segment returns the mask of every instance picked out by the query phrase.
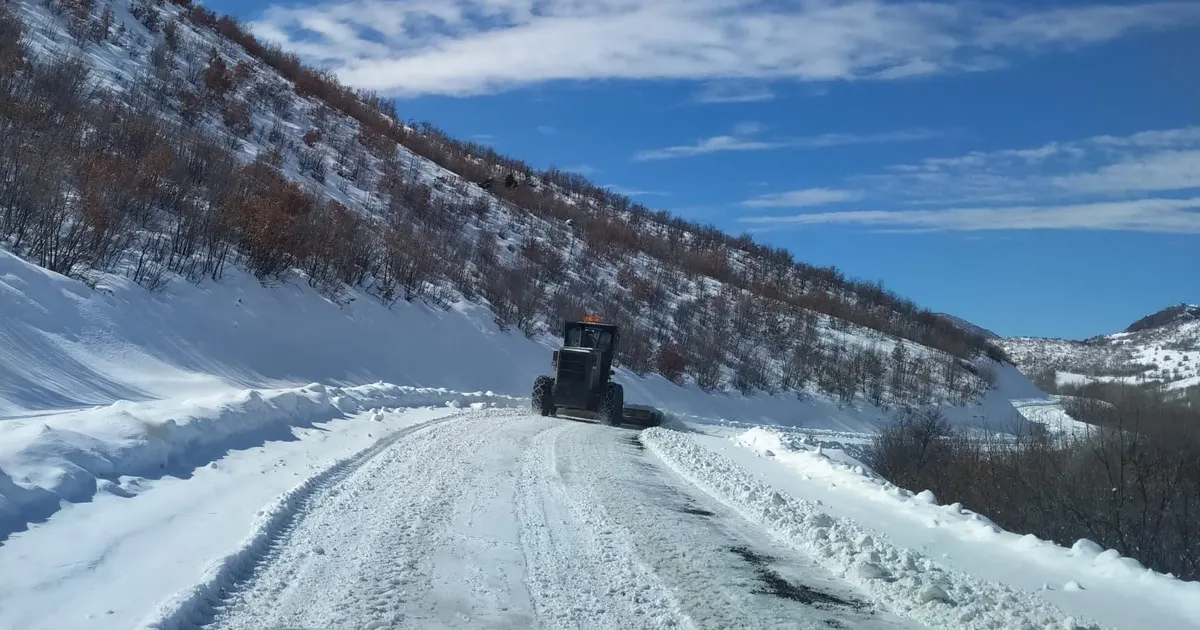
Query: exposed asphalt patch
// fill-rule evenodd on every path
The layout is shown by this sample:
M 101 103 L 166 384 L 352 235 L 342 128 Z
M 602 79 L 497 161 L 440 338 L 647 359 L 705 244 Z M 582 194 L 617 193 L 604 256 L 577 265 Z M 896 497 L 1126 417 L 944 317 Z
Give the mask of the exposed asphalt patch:
M 832 605 L 862 609 L 867 607 L 865 603 L 849 600 L 802 585 L 791 583 L 769 566 L 770 558 L 742 546 L 730 547 L 730 550 L 754 566 L 758 577 L 765 587 L 763 593 L 817 607 Z
M 684 513 L 701 516 L 710 517 L 715 515 L 715 513 L 711 511 L 689 505 L 678 509 Z

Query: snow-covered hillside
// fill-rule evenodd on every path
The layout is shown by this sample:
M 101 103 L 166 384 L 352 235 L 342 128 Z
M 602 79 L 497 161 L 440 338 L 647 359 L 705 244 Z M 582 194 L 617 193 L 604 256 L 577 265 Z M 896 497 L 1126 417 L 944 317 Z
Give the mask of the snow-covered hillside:
M 1111 381 L 1142 385 L 1161 385 L 1168 390 L 1180 390 L 1200 385 L 1200 319 L 1194 315 L 1200 312 L 1200 307 L 1185 304 L 1169 308 L 1144 318 L 1124 331 L 1080 341 L 1038 338 L 1008 338 L 997 341 L 1024 373 L 1033 374 L 1056 372 L 1058 383 L 1085 383 L 1091 381 Z
M 242 267 L 266 282 L 306 282 L 339 303 L 356 291 L 384 303 L 413 298 L 444 306 L 465 299 L 489 307 L 499 325 L 532 333 L 558 330 L 563 319 L 591 312 L 623 326 L 622 362 L 640 374 L 655 372 L 711 390 L 794 391 L 817 387 L 846 401 L 869 396 L 875 404 L 978 400 L 988 386 L 969 362 L 990 346 L 874 284 L 848 281 L 836 269 L 817 269 L 793 261 L 790 255 L 643 208 L 553 171 L 537 174 L 518 163 L 457 143 L 431 129 L 398 125 L 382 101 L 343 90 L 281 51 L 264 48 L 233 23 L 185 1 L 13 2 L 26 30 L 30 90 L 67 72 L 90 123 L 132 146 L 87 145 L 98 137 L 69 127 L 62 142 L 86 145 L 72 150 L 45 142 L 44 168 L 63 169 L 63 181 L 95 182 L 96 190 L 58 191 L 44 202 L 79 214 L 19 217 L 5 234 L 16 253 L 69 275 L 92 280 L 101 272 L 120 274 L 154 289 L 173 276 L 221 279 L 231 267 Z M 24 106 L 47 114 L 11 131 L 36 135 L 62 101 L 36 92 Z M 134 178 L 114 185 L 85 171 L 96 163 Z M 94 198 L 105 211 L 95 218 L 76 200 Z M 898 339 L 905 339 L 902 356 L 889 357 Z M 60 239 L 32 238 L 51 231 L 68 233 Z M 109 106 L 130 114 L 128 121 L 112 115 Z M 75 56 L 83 66 L 55 64 Z M 897 387 L 882 387 L 893 370 Z M 73 164 L 75 154 L 97 157 Z M 92 112 L 85 97 L 103 104 Z
M 852 457 L 896 409 L 939 405 L 953 425 L 989 432 L 1088 431 L 1014 368 L 988 359 L 989 344 L 874 286 L 793 262 L 788 255 L 630 206 L 559 173 L 531 173 L 509 159 L 472 153 L 427 127 L 389 126 L 386 103 L 338 91 L 280 51 L 260 49 L 236 25 L 184 0 L 10 0 L 0 5 L 21 18 L 25 38 L 0 37 L 0 155 L 5 171 L 0 259 L 0 628 L 394 627 L 601 627 L 1068 628 L 1187 628 L 1200 612 L 1198 588 L 1081 541 L 1066 548 L 1001 532 L 956 505 L 938 506 L 929 493 L 882 484 Z M 531 381 L 547 370 L 561 320 L 588 311 L 622 324 L 627 342 L 617 374 L 629 403 L 648 403 L 668 412 L 668 426 L 640 432 L 529 414 Z M 0 19 L 0 36 L 20 29 Z
M 118 276 L 107 276 L 94 289 L 0 251 L 0 293 L 5 296 L 0 324 L 0 536 L 59 509 L 59 501 L 86 501 L 104 488 L 103 480 L 183 466 L 184 471 L 203 465 L 226 451 L 289 434 L 293 426 L 339 415 L 339 395 L 356 409 L 414 401 L 465 400 L 461 395 L 428 394 L 429 388 L 454 392 L 485 392 L 526 399 L 535 376 L 547 371 L 555 337 L 497 330 L 489 310 L 463 299 L 446 310 L 417 302 L 386 306 L 359 292 L 346 305 L 335 304 L 305 284 L 264 287 L 250 275 L 234 270 L 224 281 L 196 285 L 177 278 L 157 294 Z M 627 402 L 656 405 L 686 419 L 735 425 L 768 424 L 841 431 L 870 431 L 886 421 L 886 412 L 863 400 L 856 406 L 840 405 L 834 397 L 811 391 L 803 401 L 794 394 L 707 393 L 694 384 L 680 385 L 657 375 L 639 376 L 619 367 L 617 380 L 625 385 Z M 1009 367 L 994 366 L 997 384 L 980 403 L 950 409 L 955 421 L 967 425 L 1007 424 L 1024 412 L 1031 420 L 1060 428 L 1061 419 L 1029 414 L 1030 404 L 1056 405 Z M 386 385 L 365 394 L 306 390 L 313 382 L 325 387 L 351 387 L 380 383 L 427 389 L 413 392 Z

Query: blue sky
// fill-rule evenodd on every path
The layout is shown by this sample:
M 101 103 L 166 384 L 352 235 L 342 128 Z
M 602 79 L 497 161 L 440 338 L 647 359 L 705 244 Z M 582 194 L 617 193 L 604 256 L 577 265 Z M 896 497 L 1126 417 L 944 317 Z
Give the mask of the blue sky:
M 304 3 L 210 0 L 208 6 L 248 21 L 260 36 L 282 42 L 312 63 L 333 68 L 349 84 L 396 97 L 402 117 L 430 121 L 456 136 L 485 142 L 534 166 L 573 169 L 642 203 L 792 250 L 799 260 L 838 267 L 852 277 L 876 280 L 925 306 L 953 313 L 1002 334 L 1083 337 L 1118 330 L 1143 315 L 1179 301 L 1200 302 L 1200 72 L 1200 2 L 894 2 L 864 0 L 317 0 Z

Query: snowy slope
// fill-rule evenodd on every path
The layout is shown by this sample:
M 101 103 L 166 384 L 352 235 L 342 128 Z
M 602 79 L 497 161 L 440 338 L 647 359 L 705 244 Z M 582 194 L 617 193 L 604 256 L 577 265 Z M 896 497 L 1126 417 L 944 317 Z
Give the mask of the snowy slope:
M 233 265 L 219 281 L 188 282 L 168 273 L 161 291 L 152 293 L 118 273 L 86 273 L 93 287 L 40 268 L 0 249 L 0 482 L 0 512 L 4 535 L 52 515 L 66 502 L 87 501 L 125 476 L 161 475 L 168 465 L 185 474 L 233 449 L 254 447 L 341 412 L 334 399 L 362 394 L 356 408 L 372 404 L 408 404 L 424 395 L 395 387 L 436 388 L 446 393 L 488 391 L 507 396 L 527 396 L 534 376 L 547 370 L 553 337 L 498 330 L 487 301 L 471 301 L 447 287 L 440 287 L 438 306 L 417 300 L 386 306 L 369 287 L 346 288 L 335 295 L 313 289 L 299 273 L 268 287 Z M 692 421 L 787 425 L 843 431 L 870 431 L 884 421 L 885 412 L 858 396 L 848 406 L 809 386 L 803 393 L 708 394 L 688 379 L 683 387 L 654 374 L 643 378 L 620 369 L 628 402 L 656 405 Z M 65 29 L 65 18 L 38 1 L 12 3 L 27 23 L 31 54 L 46 58 L 82 52 L 102 89 L 133 90 L 149 74 L 157 34 L 149 31 L 119 2 L 96 3 L 113 7 L 124 34 L 103 43 L 77 42 Z M 401 147 L 396 149 L 410 176 L 425 182 L 446 198 L 474 196 L 491 205 L 487 218 L 463 229 L 498 240 L 500 256 L 510 256 L 526 238 L 549 239 L 564 229 L 506 205 Z M 233 140 L 246 160 L 275 146 L 299 146 L 322 106 L 288 92 L 286 107 L 255 110 L 256 125 L 271 132 L 239 140 L 215 122 L 209 131 Z M 823 342 L 847 351 L 868 346 L 887 356 L 900 342 L 876 331 L 821 316 L 814 329 Z M 1023 419 L 1012 401 L 1036 398 L 1004 385 L 951 414 L 963 424 Z M 292 156 L 282 166 L 290 176 L 368 214 L 379 207 L 379 198 L 332 170 L 321 185 L 302 172 Z M 182 20 L 178 29 L 181 50 L 206 51 L 213 47 L 250 66 L 264 83 L 286 84 L 285 80 L 212 31 L 195 29 Z M 336 136 L 354 144 L 354 121 L 328 114 L 326 144 Z M 946 360 L 947 354 L 906 341 L 902 344 L 916 366 Z M 674 309 L 702 284 L 712 293 L 720 284 L 704 277 L 668 296 L 666 309 Z M 178 53 L 179 72 L 197 70 L 196 59 Z M 381 382 L 372 392 L 352 394 L 331 388 L 352 387 Z M 599 279 L 617 282 L 617 266 L 605 262 Z M 952 395 L 933 378 L 933 399 L 945 401 Z M 181 7 L 167 3 L 159 8 L 167 17 L 181 15 Z M 373 177 L 378 175 L 378 159 L 363 153 Z M 972 374 L 959 381 L 973 389 L 983 381 Z M 303 389 L 314 383 L 330 392 Z
M 550 310 L 590 309 L 623 323 L 629 340 L 638 332 L 648 346 L 645 357 L 658 346 L 690 336 L 703 338 L 709 322 L 719 323 L 750 312 L 723 341 L 708 387 L 720 389 L 733 385 L 736 369 L 745 364 L 754 382 L 742 390 L 778 391 L 785 388 L 788 355 L 799 335 L 794 324 L 811 312 L 714 279 L 729 275 L 683 267 L 678 257 L 713 259 L 736 270 L 754 269 L 754 277 L 832 299 L 844 305 L 861 304 L 860 315 L 869 308 L 875 324 L 916 337 L 933 324 L 917 322 L 917 314 L 880 313 L 869 295 L 854 295 L 843 281 L 789 264 L 775 265 L 740 248 L 706 250 L 702 244 L 721 240 L 695 226 L 643 220 L 636 231 L 659 236 L 677 228 L 673 238 L 690 246 L 679 248 L 658 240 L 655 255 L 641 250 L 617 252 L 580 236 L 580 222 L 607 217 L 633 221 L 630 212 L 546 183 L 548 195 L 579 213 L 574 226 L 564 224 L 561 216 L 531 209 L 545 205 L 541 197 L 530 208 L 507 202 L 404 146 L 375 146 L 365 125 L 324 102 L 222 34 L 219 23 L 200 27 L 187 3 L 107 0 L 87 5 L 95 22 L 103 9 L 112 8 L 120 30 L 99 42 L 75 37 L 69 26 L 72 2 L 22 0 L 11 4 L 26 22 L 30 56 L 47 61 L 75 55 L 88 65 L 97 88 L 127 95 L 129 101 L 145 104 L 149 95 L 157 95 L 151 113 L 180 128 L 171 132 L 203 131 L 244 163 L 263 158 L 319 203 L 335 200 L 370 221 L 400 220 L 423 228 L 421 240 L 439 232 L 458 255 L 416 287 L 441 305 L 467 298 L 496 307 L 504 292 L 495 290 L 494 267 L 523 276 L 542 276 L 533 308 L 539 314 L 521 325 L 531 329 L 556 329 Z M 181 96 L 205 92 L 207 67 L 213 50 L 239 78 L 225 99 L 248 107 L 251 132 L 233 130 L 213 110 L 185 123 Z M 887 357 L 898 340 L 864 326 L 822 315 L 814 319 L 823 364 L 852 364 L 860 349 L 872 349 Z M 936 365 L 927 374 L 933 385 L 928 396 L 940 401 L 978 398 L 987 384 L 946 353 L 908 342 L 903 345 L 914 360 L 935 359 L 949 367 L 955 384 Z M 376 271 L 359 280 L 358 295 L 379 299 L 386 290 Z M 350 296 L 340 284 L 318 281 L 327 296 L 342 302 Z M 409 136 L 434 144 L 439 139 L 403 126 Z M 151 226 L 163 233 L 172 232 L 172 217 Z M 298 283 L 315 279 L 300 273 L 287 273 L 285 280 Z M 129 275 L 129 265 L 114 264 L 108 271 Z M 497 261 L 481 266 L 483 252 L 492 252 Z M 172 44 L 167 44 L 166 24 L 173 24 Z M 95 270 L 75 269 L 76 275 L 93 276 Z M 155 16 L 156 27 L 148 29 L 146 16 Z M 534 263 L 535 259 L 559 260 L 558 264 Z M 683 320 L 702 318 L 684 330 Z M 683 379 L 699 380 L 693 369 Z M 371 223 L 368 232 L 385 227 Z
M 5 295 L 0 318 L 0 472 L 0 536 L 53 514 L 62 501 L 86 501 L 117 476 L 159 474 L 168 465 L 187 471 L 220 457 L 228 448 L 245 448 L 287 433 L 292 427 L 339 414 L 338 396 L 357 401 L 351 406 L 424 404 L 449 392 L 494 392 L 499 396 L 527 398 L 534 376 L 547 370 L 553 339 L 498 331 L 485 308 L 463 301 L 447 311 L 404 301 L 389 309 L 363 295 L 341 307 L 305 285 L 267 288 L 238 271 L 221 283 L 190 284 L 178 280 L 156 295 L 119 277 L 109 277 L 95 290 L 0 251 L 0 292 Z M 870 431 L 885 421 L 885 413 L 867 403 L 848 408 L 817 394 L 802 402 L 793 395 L 708 394 L 693 385 L 681 386 L 655 375 L 640 377 L 619 369 L 628 402 L 655 405 L 691 421 L 784 425 L 844 431 Z M 986 425 L 998 418 L 1010 421 L 1027 400 L 1047 400 L 1010 368 L 999 369 L 998 386 L 979 404 L 950 410 L 958 423 Z M 323 390 L 370 383 L 397 383 L 361 390 Z
M 346 459 L 354 447 L 382 453 L 379 440 L 444 414 L 445 405 L 527 405 L 506 396 L 525 396 L 530 376 L 545 368 L 552 339 L 496 331 L 487 313 L 465 303 L 447 311 L 404 302 L 390 309 L 362 296 L 341 307 L 304 285 L 269 288 L 236 273 L 223 283 L 174 283 L 159 295 L 112 277 L 95 290 L 1 253 L 0 283 L 12 316 L 2 318 L 5 340 L 38 340 L 38 344 L 7 342 L 3 361 L 14 378 L 45 386 L 5 391 L 6 417 L 0 421 L 0 464 L 5 525 L 16 532 L 0 543 L 0 566 L 30 565 L 0 584 L 0 623 L 26 628 L 71 626 L 84 618 L 88 627 L 125 628 L 137 623 L 162 602 L 168 611 L 189 609 L 197 593 L 244 575 L 246 566 L 297 512 L 301 501 L 333 483 L 368 456 Z M 713 395 L 657 377 L 642 378 L 621 372 L 631 400 L 660 405 L 706 432 L 766 423 L 843 433 L 869 431 L 883 420 L 882 412 L 867 405 L 843 408 L 822 397 Z M 911 592 L 867 593 L 842 583 L 836 568 L 786 544 L 768 555 L 788 561 L 776 570 L 792 575 L 814 562 L 825 572 L 818 582 L 874 603 L 883 614 L 906 616 L 934 627 L 958 627 L 938 611 L 940 595 L 920 581 Z M 1053 408 L 1053 401 L 1008 366 L 996 369 L 996 386 L 981 404 L 949 410 L 952 420 L 993 428 L 991 421 L 1028 415 L 1030 405 Z M 718 593 L 727 580 L 743 584 L 749 569 L 724 556 L 705 555 L 729 572 L 709 574 Z M 1027 611 L 1037 619 L 1067 619 L 1040 603 Z M 942 588 L 973 588 L 973 578 L 959 576 Z M 699 553 L 661 550 L 654 556 L 664 561 Z M 410 387 L 443 384 L 478 395 Z M 873 543 L 858 541 L 855 553 L 879 553 Z M 291 491 L 258 517 L 258 508 L 292 487 Z M 672 583 L 686 593 L 697 586 L 695 580 Z M 406 412 L 396 407 L 434 406 L 434 410 Z M 739 538 L 761 536 L 738 524 Z M 626 613 L 606 607 L 617 625 Z M 608 498 L 615 506 L 630 502 L 627 495 Z M 378 381 L 399 382 L 409 387 L 382 384 L 349 387 Z M 335 554 L 352 553 L 352 547 L 329 547 Z M 280 329 L 278 321 L 294 321 L 295 328 Z M 563 596 L 550 589 L 542 597 Z

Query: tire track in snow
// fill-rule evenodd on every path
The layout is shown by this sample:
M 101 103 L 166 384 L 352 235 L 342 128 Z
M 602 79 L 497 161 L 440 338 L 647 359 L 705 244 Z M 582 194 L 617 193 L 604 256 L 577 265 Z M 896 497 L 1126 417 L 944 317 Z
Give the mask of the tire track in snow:
M 517 500 L 517 517 L 521 524 L 521 537 L 528 563 L 527 579 L 542 628 L 696 628 L 655 574 L 638 560 L 638 556 L 604 512 L 589 503 L 591 496 L 571 494 L 579 488 L 572 478 L 580 474 L 571 453 L 559 457 L 565 439 L 588 426 L 571 424 L 556 427 L 537 436 L 521 466 Z
M 364 464 L 399 441 L 414 434 L 457 419 L 456 414 L 400 430 L 351 456 L 310 477 L 262 510 L 249 535 L 238 549 L 215 563 L 206 571 L 198 584 L 177 594 L 159 606 L 153 614 L 138 626 L 150 630 L 186 630 L 200 627 L 211 621 L 219 605 L 233 594 L 251 575 L 257 567 L 279 551 L 282 543 L 311 504 L 314 495 L 344 479 Z
M 551 426 L 542 420 L 511 411 L 494 413 L 468 412 L 455 417 L 455 423 L 434 426 L 393 444 L 342 479 L 313 496 L 310 510 L 305 511 L 276 554 L 260 565 L 246 586 L 219 606 L 210 626 L 230 630 L 278 627 L 335 628 L 458 628 L 468 624 L 486 627 L 528 627 L 533 622 L 521 578 L 523 559 L 512 520 L 511 477 L 504 472 L 513 468 L 529 437 Z
M 469 411 L 396 434 L 286 496 L 246 548 L 226 559 L 217 574 L 189 592 L 149 627 L 179 629 L 261 630 L 265 628 L 669 628 L 682 630 L 735 627 L 867 630 L 915 626 L 855 604 L 846 584 L 823 573 L 724 506 L 656 464 L 656 458 L 640 449 L 636 432 L 506 410 Z
M 523 467 L 518 502 L 518 517 L 529 524 L 521 529 L 529 560 L 530 589 L 541 620 L 550 628 L 753 628 L 893 630 L 921 627 L 862 602 L 860 594 L 811 560 L 776 542 L 764 531 L 659 464 L 657 458 L 644 451 L 637 432 L 585 424 L 571 424 L 538 436 Z

